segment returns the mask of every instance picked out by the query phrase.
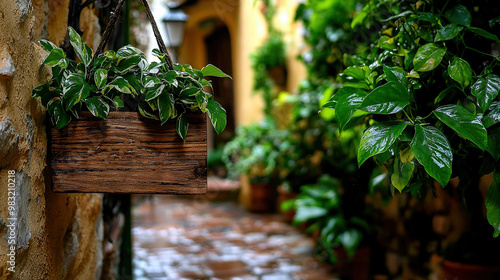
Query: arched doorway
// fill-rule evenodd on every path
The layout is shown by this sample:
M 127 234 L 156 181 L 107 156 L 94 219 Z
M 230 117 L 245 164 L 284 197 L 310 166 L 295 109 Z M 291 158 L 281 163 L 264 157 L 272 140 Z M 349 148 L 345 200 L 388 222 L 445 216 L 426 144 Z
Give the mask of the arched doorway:
M 234 106 L 234 97 L 233 82 L 230 78 L 212 78 L 212 83 L 215 94 L 214 98 L 218 102 L 226 109 L 227 117 L 227 123 L 226 128 L 220 135 L 216 134 L 212 127 L 210 130 L 211 132 L 212 147 L 215 148 L 219 147 L 227 142 L 234 137 L 235 129 Z M 213 32 L 206 36 L 204 40 L 205 42 L 207 62 L 217 66 L 224 72 L 232 76 L 233 72 L 232 65 L 232 53 L 229 29 L 225 25 L 221 25 L 213 29 Z

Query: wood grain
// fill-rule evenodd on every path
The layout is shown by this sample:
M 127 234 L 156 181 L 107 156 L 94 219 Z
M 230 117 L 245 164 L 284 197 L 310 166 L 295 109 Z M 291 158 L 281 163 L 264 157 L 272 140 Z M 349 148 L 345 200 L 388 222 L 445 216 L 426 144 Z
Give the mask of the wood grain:
M 207 186 L 206 169 L 207 145 L 207 123 L 205 114 L 192 114 L 188 117 L 190 123 L 185 145 L 176 132 L 175 122 L 171 120 L 162 126 L 156 121 L 143 118 L 138 113 L 130 112 L 111 112 L 107 120 L 95 118 L 88 112 L 82 112 L 80 119 L 72 122 L 66 127 L 60 130 L 50 128 L 49 144 L 49 179 L 52 183 L 53 192 L 86 192 L 131 193 L 186 194 L 205 194 Z

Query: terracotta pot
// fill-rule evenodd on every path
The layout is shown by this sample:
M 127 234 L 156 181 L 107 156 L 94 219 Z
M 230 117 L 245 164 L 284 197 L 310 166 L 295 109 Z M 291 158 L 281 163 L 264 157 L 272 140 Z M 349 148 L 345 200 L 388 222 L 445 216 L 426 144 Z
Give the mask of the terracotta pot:
M 363 247 L 358 249 L 355 254 L 353 258 L 349 260 L 347 253 L 343 247 L 334 250 L 335 255 L 337 259 L 336 268 L 337 266 L 339 276 L 341 279 L 362 280 L 366 280 L 370 279 L 370 259 L 371 249 L 368 247 Z
M 260 183 L 262 182 L 257 183 L 253 182 L 250 186 L 250 197 L 249 201 L 248 210 L 254 212 L 275 212 L 276 206 L 276 187 L 275 187 L 268 183 Z
M 286 211 L 281 210 L 281 204 L 286 201 L 294 199 L 298 196 L 298 193 L 295 193 L 287 191 L 287 190 L 280 186 L 278 189 L 277 207 L 279 212 L 282 214 L 284 221 L 288 223 L 292 223 L 296 211 L 293 209 Z
M 500 267 L 491 267 L 476 265 L 464 264 L 445 260 L 442 261 L 440 266 L 441 274 L 439 279 L 442 280 L 491 280 L 500 279 Z
M 442 280 L 491 280 L 500 279 L 500 267 L 493 267 L 477 265 L 466 264 L 445 260 L 440 256 L 436 254 L 431 255 L 430 265 L 433 272 L 433 279 Z

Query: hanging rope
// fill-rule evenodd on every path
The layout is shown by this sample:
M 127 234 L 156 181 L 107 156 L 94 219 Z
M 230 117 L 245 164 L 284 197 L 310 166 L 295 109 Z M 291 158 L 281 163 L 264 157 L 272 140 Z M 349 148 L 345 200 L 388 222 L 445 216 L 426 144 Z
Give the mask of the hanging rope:
M 89 77 L 91 76 L 91 69 L 95 60 L 101 55 L 106 47 L 111 36 L 115 25 L 117 20 L 120 16 L 122 12 L 124 4 L 126 0 L 119 0 L 115 9 L 111 13 L 109 21 L 101 38 L 99 45 L 94 54 L 87 70 L 86 76 Z M 169 70 L 173 70 L 173 62 L 169 53 L 165 45 L 161 35 L 156 24 L 154 17 L 151 11 L 147 0 L 139 0 L 145 8 L 147 16 L 152 26 L 154 35 L 156 39 L 160 51 L 166 55 L 166 60 L 167 66 Z
M 146 11 L 146 13 L 150 21 L 157 43 L 159 47 L 159 49 L 162 53 L 166 54 L 166 62 L 169 70 L 173 70 L 173 63 L 170 55 L 168 52 L 157 26 L 156 22 L 150 9 L 147 0 L 140 0 L 144 6 Z

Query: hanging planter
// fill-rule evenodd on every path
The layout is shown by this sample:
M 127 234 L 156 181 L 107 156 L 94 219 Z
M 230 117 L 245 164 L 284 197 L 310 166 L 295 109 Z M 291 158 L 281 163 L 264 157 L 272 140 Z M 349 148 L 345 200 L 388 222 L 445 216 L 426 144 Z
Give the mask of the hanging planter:
M 103 52 L 115 23 L 122 9 L 125 0 L 121 0 L 112 15 L 95 54 L 83 41 L 77 32 L 69 28 L 70 42 L 80 62 L 70 61 L 63 50 L 45 39 L 39 42 L 50 53 L 43 63 L 52 67 L 52 80 L 33 89 L 33 96 L 41 98 L 42 105 L 46 107 L 53 126 L 49 132 L 49 152 L 50 174 L 53 190 L 57 192 L 163 193 L 188 194 L 206 193 L 206 112 L 218 134 L 226 127 L 226 112 L 204 88 L 211 85 L 205 76 L 230 77 L 213 65 L 208 65 L 200 70 L 194 69 L 189 65 L 173 64 L 161 37 L 147 2 L 142 0 L 160 49 L 153 51 L 160 61 L 149 63 L 141 51 L 129 45 L 121 48 L 115 52 L 110 50 Z
M 202 194 L 206 192 L 206 163 L 207 149 L 206 118 L 204 114 L 193 114 L 188 117 L 190 124 L 186 143 L 176 134 L 175 124 L 168 122 L 161 127 L 158 122 L 145 118 L 134 112 L 111 112 L 106 121 L 95 117 L 90 112 L 82 112 L 79 120 L 71 123 L 63 129 L 50 128 L 49 158 L 52 187 L 55 192 L 100 192 L 123 193 L 160 193 L 183 194 Z

